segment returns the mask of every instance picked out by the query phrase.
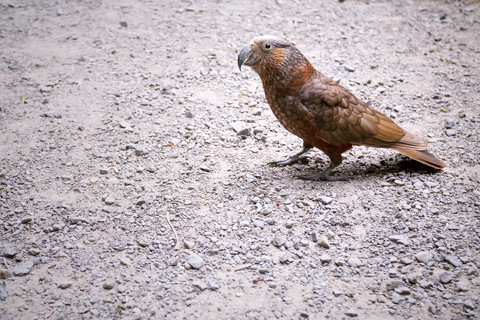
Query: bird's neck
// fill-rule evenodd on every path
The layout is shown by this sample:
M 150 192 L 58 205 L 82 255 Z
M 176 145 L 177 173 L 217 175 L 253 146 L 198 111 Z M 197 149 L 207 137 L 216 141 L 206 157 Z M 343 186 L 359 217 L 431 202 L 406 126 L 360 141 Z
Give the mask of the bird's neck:
M 299 91 L 304 84 L 308 81 L 315 71 L 315 70 L 308 60 L 305 59 L 293 64 L 288 64 L 286 67 L 272 68 L 266 73 L 260 75 L 265 90 L 274 90 L 278 93 L 282 93 L 286 95 L 290 95 Z

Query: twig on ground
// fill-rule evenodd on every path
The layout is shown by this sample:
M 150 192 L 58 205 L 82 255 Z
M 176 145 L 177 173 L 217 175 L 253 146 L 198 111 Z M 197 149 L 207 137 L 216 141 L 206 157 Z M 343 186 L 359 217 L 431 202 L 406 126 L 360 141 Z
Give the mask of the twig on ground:
M 54 308 L 48 313 L 44 316 L 44 319 L 46 319 L 50 318 L 53 314 L 58 308 L 59 307 L 56 307 Z
M 179 239 L 175 229 L 172 224 L 170 220 L 170 213 L 171 212 L 167 211 L 166 218 L 169 225 L 173 232 L 175 237 L 176 243 L 174 247 L 175 250 L 179 250 Z

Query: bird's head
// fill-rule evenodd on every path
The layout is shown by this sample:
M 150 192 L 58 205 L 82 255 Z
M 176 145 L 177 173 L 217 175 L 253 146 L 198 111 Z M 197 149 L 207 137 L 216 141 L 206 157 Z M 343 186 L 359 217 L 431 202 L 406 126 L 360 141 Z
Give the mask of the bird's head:
M 304 76 L 306 71 L 310 72 L 314 69 L 303 55 L 291 42 L 272 36 L 261 36 L 253 39 L 241 50 L 238 56 L 238 65 L 240 70 L 243 65 L 249 66 L 258 73 L 264 84 L 274 81 L 277 83 L 281 82 L 286 85 L 290 82 L 295 80 L 299 76 Z

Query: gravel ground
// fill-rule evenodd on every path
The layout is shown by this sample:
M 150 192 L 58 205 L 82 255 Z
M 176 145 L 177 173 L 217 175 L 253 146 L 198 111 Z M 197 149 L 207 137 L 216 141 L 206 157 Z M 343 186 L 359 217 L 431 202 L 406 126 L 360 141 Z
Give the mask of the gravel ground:
M 480 145 L 480 3 L 476 1 L 254 1 L 183 1 L 175 2 L 135 1 L 2 1 L 0 8 L 0 319 L 337 319 L 480 319 Z M 329 161 L 321 152 L 310 152 L 300 164 L 278 169 L 265 164 L 285 157 L 301 149 L 301 141 L 281 128 L 266 104 L 260 80 L 252 70 L 237 71 L 236 54 L 254 35 L 273 34 L 294 41 L 317 69 L 335 79 L 413 133 L 429 138 L 431 151 L 449 164 L 445 171 L 435 172 L 393 151 L 358 147 L 348 153 L 337 173 L 355 176 L 348 182 L 313 182 L 296 179 L 296 175 L 319 172 Z M 179 237 L 178 245 L 169 220 Z

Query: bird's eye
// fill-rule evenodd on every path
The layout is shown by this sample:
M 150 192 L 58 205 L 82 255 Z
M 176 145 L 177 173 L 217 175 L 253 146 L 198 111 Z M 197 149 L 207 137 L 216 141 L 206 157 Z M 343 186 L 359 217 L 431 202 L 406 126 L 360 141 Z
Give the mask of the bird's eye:
M 270 50 L 272 47 L 273 46 L 269 43 L 266 43 L 264 46 L 264 47 L 266 50 Z

